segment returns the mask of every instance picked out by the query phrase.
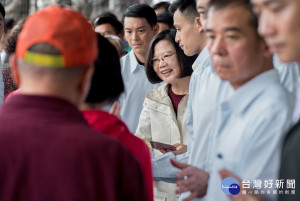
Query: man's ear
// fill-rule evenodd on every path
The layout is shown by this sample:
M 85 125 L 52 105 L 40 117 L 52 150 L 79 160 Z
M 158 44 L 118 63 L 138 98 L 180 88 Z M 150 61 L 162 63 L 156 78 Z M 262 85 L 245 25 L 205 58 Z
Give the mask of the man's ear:
M 12 78 L 15 84 L 19 87 L 20 85 L 21 80 L 20 79 L 20 75 L 19 71 L 18 66 L 17 58 L 15 54 L 12 54 L 9 59 L 10 63 L 11 70 L 12 72 Z
M 194 24 L 197 28 L 199 33 L 203 32 L 204 30 L 204 28 L 202 24 L 199 16 L 194 19 Z
M 159 30 L 159 25 L 157 24 L 153 27 L 154 35 L 158 35 L 157 34 Z

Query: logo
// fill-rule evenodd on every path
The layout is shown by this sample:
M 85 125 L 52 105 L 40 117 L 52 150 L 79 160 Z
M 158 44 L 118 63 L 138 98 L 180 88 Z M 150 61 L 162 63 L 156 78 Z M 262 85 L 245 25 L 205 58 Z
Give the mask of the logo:
M 238 182 L 235 178 L 231 177 L 228 177 L 224 179 L 221 183 L 221 188 L 223 192 L 227 195 L 237 195 L 240 191 L 240 185 L 239 187 Z

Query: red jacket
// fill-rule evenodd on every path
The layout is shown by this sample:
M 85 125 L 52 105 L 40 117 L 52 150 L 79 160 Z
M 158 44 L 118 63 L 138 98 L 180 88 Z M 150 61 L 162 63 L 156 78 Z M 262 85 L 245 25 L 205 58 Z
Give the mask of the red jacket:
M 115 116 L 108 113 L 104 111 L 98 110 L 88 110 L 86 111 L 82 111 L 82 113 L 85 118 L 90 126 L 96 130 L 118 139 L 125 145 L 137 159 L 140 164 L 141 168 L 143 172 L 146 183 L 146 187 L 149 194 L 149 200 L 153 201 L 153 181 L 152 172 L 151 159 L 149 149 L 145 142 L 131 133 L 128 128 L 122 120 Z

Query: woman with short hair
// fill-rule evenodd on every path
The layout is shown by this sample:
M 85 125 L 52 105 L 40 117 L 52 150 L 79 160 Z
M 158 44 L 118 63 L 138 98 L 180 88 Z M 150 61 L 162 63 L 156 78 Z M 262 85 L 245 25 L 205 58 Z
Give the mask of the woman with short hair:
M 148 52 L 146 63 L 146 73 L 148 78 L 151 83 L 160 83 L 164 80 L 165 84 L 149 92 L 146 96 L 140 118 L 136 134 L 139 137 L 145 140 L 150 148 L 150 140 L 173 145 L 177 148 L 173 153 L 176 155 L 186 152 L 187 137 L 186 118 L 187 105 L 189 86 L 190 77 L 192 73 L 192 65 L 196 57 L 187 57 L 179 46 L 175 41 L 175 31 L 164 31 L 160 33 L 153 39 Z M 155 182 L 154 189 L 155 200 L 177 200 L 177 197 L 175 193 L 176 185 L 163 182 Z M 170 150 L 165 149 L 158 150 L 154 150 L 154 156 L 155 158 Z

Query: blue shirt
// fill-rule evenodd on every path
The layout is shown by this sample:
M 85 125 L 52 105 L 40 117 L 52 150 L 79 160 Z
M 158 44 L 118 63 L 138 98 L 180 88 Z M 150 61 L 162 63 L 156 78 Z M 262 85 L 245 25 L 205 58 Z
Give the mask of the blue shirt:
M 206 158 L 206 154 L 202 153 L 208 149 L 208 140 L 211 127 L 212 114 L 218 104 L 218 100 L 223 100 L 226 96 L 232 92 L 232 89 L 227 81 L 222 81 L 217 75 L 213 69 L 211 62 L 210 55 L 207 47 L 205 47 L 192 66 L 197 66 L 194 71 L 190 80 L 189 93 L 188 108 L 187 127 L 189 135 L 188 141 L 189 163 L 205 170 L 204 164 L 207 162 Z M 197 145 L 194 149 L 194 144 L 196 142 Z
M 146 94 L 151 90 L 161 85 L 163 83 L 155 84 L 151 84 L 148 80 L 146 75 L 144 66 L 139 64 L 135 56 L 133 50 L 126 55 L 122 57 L 120 61 L 121 63 L 121 70 L 123 81 L 124 81 L 125 91 L 121 96 L 119 100 L 121 104 L 121 108 L 120 115 L 121 118 L 126 124 L 132 133 L 135 133 L 143 106 L 143 104 Z
M 187 127 L 189 135 L 189 144 L 188 148 L 189 152 L 189 163 L 203 169 L 208 171 L 209 161 L 206 154 L 202 154 L 212 147 L 211 140 L 212 136 L 210 133 L 212 117 L 212 113 L 214 112 L 217 105 L 233 93 L 233 90 L 228 81 L 222 81 L 217 75 L 211 65 L 210 55 L 207 47 L 203 49 L 203 50 L 193 65 L 197 66 L 190 80 L 189 97 L 188 108 Z M 300 73 L 299 65 L 296 63 L 283 63 L 279 61 L 277 56 L 273 56 L 273 60 L 274 68 L 278 71 L 281 84 L 290 92 L 289 94 L 291 99 L 295 99 L 297 90 L 297 83 Z M 192 147 L 196 140 L 197 148 Z
M 279 59 L 277 55 L 274 55 L 273 58 L 273 63 L 274 67 L 278 72 L 280 77 L 280 81 L 285 88 L 290 92 L 294 99 L 296 97 L 298 86 L 297 87 L 297 82 L 300 76 L 300 69 L 299 64 L 295 62 L 289 63 L 282 63 Z
M 194 63 L 197 67 L 192 75 L 190 82 L 187 123 L 187 127 L 189 135 L 188 142 L 188 146 L 189 158 L 188 163 L 193 165 L 206 171 L 209 171 L 213 161 L 208 154 L 212 151 L 213 143 L 213 135 L 211 135 L 211 123 L 213 120 L 213 114 L 216 110 L 217 106 L 234 92 L 228 81 L 222 81 L 215 72 L 212 66 L 209 52 L 207 46 L 201 53 Z M 295 63 L 290 63 L 288 64 L 282 63 L 274 56 L 273 62 L 276 69 L 279 73 L 281 83 L 289 92 L 290 99 L 294 99 L 296 91 L 296 81 L 299 76 L 299 65 Z M 188 193 L 184 193 L 181 198 L 186 197 Z M 196 143 L 196 147 L 192 146 Z
M 209 160 L 206 153 L 211 146 L 211 124 L 213 115 L 212 115 L 220 101 L 224 100 L 229 95 L 234 92 L 228 81 L 222 81 L 217 75 L 212 67 L 210 55 L 207 47 L 205 47 L 199 55 L 193 65 L 196 66 L 190 80 L 187 121 L 187 129 L 189 134 L 188 143 L 188 163 L 201 169 L 208 171 Z M 189 196 L 189 192 L 181 194 L 180 200 Z
M 291 120 L 293 107 L 291 103 L 294 101 L 280 82 L 278 74 L 275 70 L 270 70 L 257 76 L 239 88 L 228 98 L 220 104 L 212 124 L 214 141 L 212 149 L 208 154 L 213 162 L 211 168 L 207 194 L 204 198 L 207 200 L 229 200 L 221 189 L 221 179 L 219 173 L 220 169 L 225 168 L 237 175 L 243 180 L 250 180 L 259 179 L 263 181 L 266 179 L 279 179 L 278 176 L 280 157 L 282 142 L 285 133 L 291 125 Z M 274 196 L 271 193 L 270 197 Z

